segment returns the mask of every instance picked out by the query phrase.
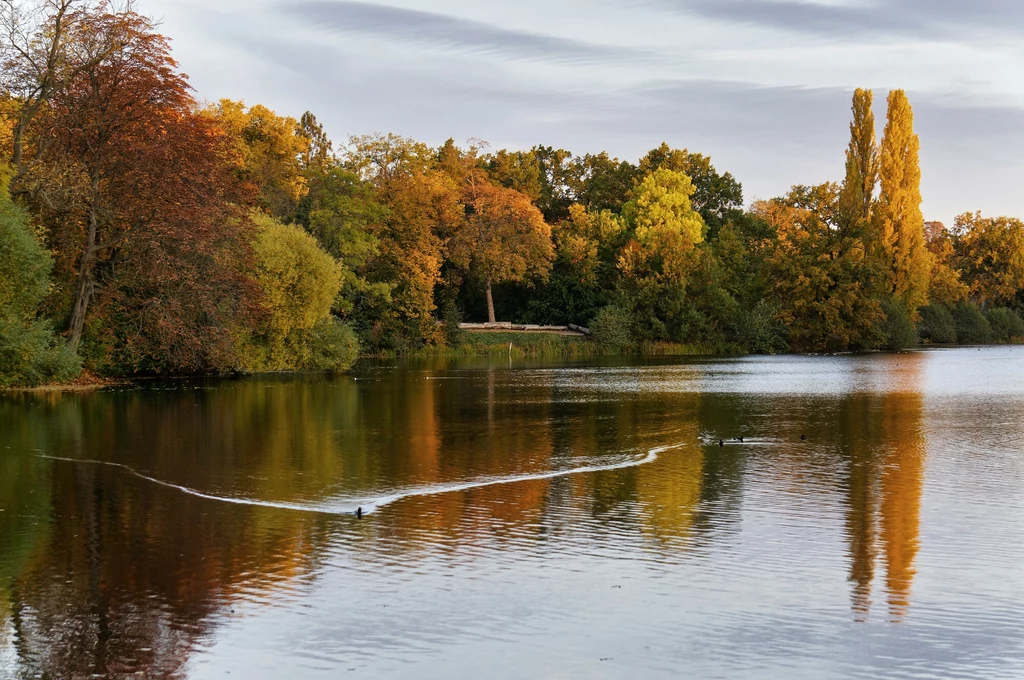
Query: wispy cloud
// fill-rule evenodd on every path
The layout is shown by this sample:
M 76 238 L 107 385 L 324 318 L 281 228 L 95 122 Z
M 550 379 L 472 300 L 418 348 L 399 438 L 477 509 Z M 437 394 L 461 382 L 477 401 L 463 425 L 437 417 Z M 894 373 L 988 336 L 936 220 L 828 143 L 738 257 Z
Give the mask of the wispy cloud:
M 1017 151 L 1024 136 L 1024 88 L 1018 75 L 1024 64 L 1024 49 L 1016 36 L 1024 32 L 1024 2 L 1009 0 L 524 0 L 508 3 L 432 0 L 413 10 L 411 0 L 140 0 L 153 15 L 165 16 L 179 56 L 203 97 L 231 96 L 265 104 L 291 116 L 312 109 L 339 142 L 348 132 L 393 131 L 436 144 L 448 139 L 486 138 L 497 148 L 551 144 L 582 153 L 603 150 L 631 160 L 662 141 L 708 154 L 743 182 L 748 197 L 771 198 L 794 184 L 841 179 L 851 93 L 854 86 L 875 86 L 880 135 L 887 88 L 900 87 L 909 91 L 922 144 L 923 190 L 927 217 L 948 221 L 958 212 L 978 209 L 1001 214 L 1024 213 L 1024 162 Z
M 1024 25 L 1024 3 L 1002 0 L 872 0 L 846 3 L 791 0 L 641 0 L 641 4 L 673 12 L 704 17 L 734 24 L 742 24 L 832 38 L 860 39 L 871 36 L 883 38 L 899 35 L 924 39 L 947 39 L 968 28 L 1002 32 L 1019 31 Z
M 433 12 L 406 9 L 393 6 L 343 0 L 280 1 L 277 5 L 279 10 L 308 24 L 337 33 L 362 36 L 425 47 L 484 56 L 563 64 L 582 63 L 608 63 L 648 59 L 654 56 L 643 50 L 595 44 L 543 34 L 509 29 L 490 24 Z

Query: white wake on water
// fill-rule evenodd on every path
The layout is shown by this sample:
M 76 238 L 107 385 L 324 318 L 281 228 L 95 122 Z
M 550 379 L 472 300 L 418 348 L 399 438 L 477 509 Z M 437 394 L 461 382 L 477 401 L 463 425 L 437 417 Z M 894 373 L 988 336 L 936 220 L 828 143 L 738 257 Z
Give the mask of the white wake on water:
M 382 496 L 360 500 L 346 500 L 344 505 L 288 503 L 215 495 L 148 476 L 124 464 L 105 461 L 78 459 L 38 454 L 43 459 L 82 465 L 96 465 L 117 468 L 139 479 L 201 499 L 238 505 L 261 507 L 299 512 L 333 515 L 350 515 L 360 508 L 365 515 L 407 498 L 435 496 L 493 486 L 559 478 L 576 475 L 618 470 L 648 465 L 658 460 L 659 456 L 665 452 L 682 448 L 684 444 L 679 444 L 650 449 L 643 458 L 600 465 L 590 465 L 562 470 L 482 479 L 464 482 L 413 487 Z

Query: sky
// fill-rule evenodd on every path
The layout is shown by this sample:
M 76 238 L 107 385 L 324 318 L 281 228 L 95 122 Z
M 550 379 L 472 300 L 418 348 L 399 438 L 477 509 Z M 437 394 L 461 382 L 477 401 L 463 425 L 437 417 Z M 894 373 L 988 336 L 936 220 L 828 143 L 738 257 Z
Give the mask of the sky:
M 311 110 L 339 144 L 355 133 L 391 132 L 436 145 L 446 141 L 486 140 L 492 149 L 526 149 L 538 144 L 566 148 L 579 155 L 603 151 L 633 161 L 661 142 L 709 155 L 719 171 L 730 171 L 744 185 L 746 202 L 782 195 L 793 185 L 842 180 L 852 92 L 857 87 L 874 88 L 879 139 L 883 131 L 887 91 L 905 88 L 915 110 L 915 125 L 920 136 L 925 218 L 950 223 L 961 212 L 1024 216 L 1024 10 L 1021 0 L 456 0 L 364 2 L 345 0 L 139 0 L 139 10 L 162 21 L 161 31 L 173 39 L 174 53 L 202 100 L 239 99 L 297 117 Z

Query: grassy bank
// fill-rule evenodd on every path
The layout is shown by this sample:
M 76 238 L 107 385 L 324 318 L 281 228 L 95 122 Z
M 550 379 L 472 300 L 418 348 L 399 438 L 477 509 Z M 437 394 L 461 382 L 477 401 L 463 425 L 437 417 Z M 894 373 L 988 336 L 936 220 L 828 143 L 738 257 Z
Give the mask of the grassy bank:
M 499 357 L 526 358 L 590 357 L 622 355 L 670 356 L 706 356 L 726 354 L 737 354 L 736 348 L 659 342 L 647 343 L 629 350 L 620 350 L 603 346 L 586 337 L 565 335 L 515 332 L 491 332 L 487 333 L 462 333 L 448 346 L 430 346 L 403 353 L 390 352 L 374 355 L 375 358 L 394 358 L 399 356 L 416 358 L 437 357 L 457 358 L 462 357 Z

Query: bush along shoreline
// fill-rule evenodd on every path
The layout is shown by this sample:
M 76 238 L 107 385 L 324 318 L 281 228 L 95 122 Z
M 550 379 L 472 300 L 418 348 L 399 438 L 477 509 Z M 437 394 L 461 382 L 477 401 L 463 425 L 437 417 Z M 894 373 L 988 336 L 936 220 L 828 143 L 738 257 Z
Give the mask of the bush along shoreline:
M 359 356 L 548 356 L 827 353 L 899 349 L 928 345 L 1018 342 L 1024 335 L 1024 221 L 966 212 L 951 225 L 925 221 L 922 211 L 920 149 L 911 103 L 903 90 L 888 92 L 885 123 L 875 123 L 873 91 L 855 90 L 845 167 L 835 167 L 835 182 L 795 186 L 783 196 L 746 203 L 741 181 L 699 152 L 662 143 L 635 160 L 544 146 L 494 150 L 485 145 L 377 134 L 332 139 L 313 112 L 294 117 L 251 102 L 197 100 L 152 18 L 99 0 L 75 0 L 73 13 L 51 14 L 44 0 L 25 0 L 3 14 L 13 40 L 0 69 L 0 389 L 169 376 L 347 371 Z M 591 327 L 593 339 L 476 337 L 451 331 L 464 319 L 493 322 L 499 318 L 530 325 Z

